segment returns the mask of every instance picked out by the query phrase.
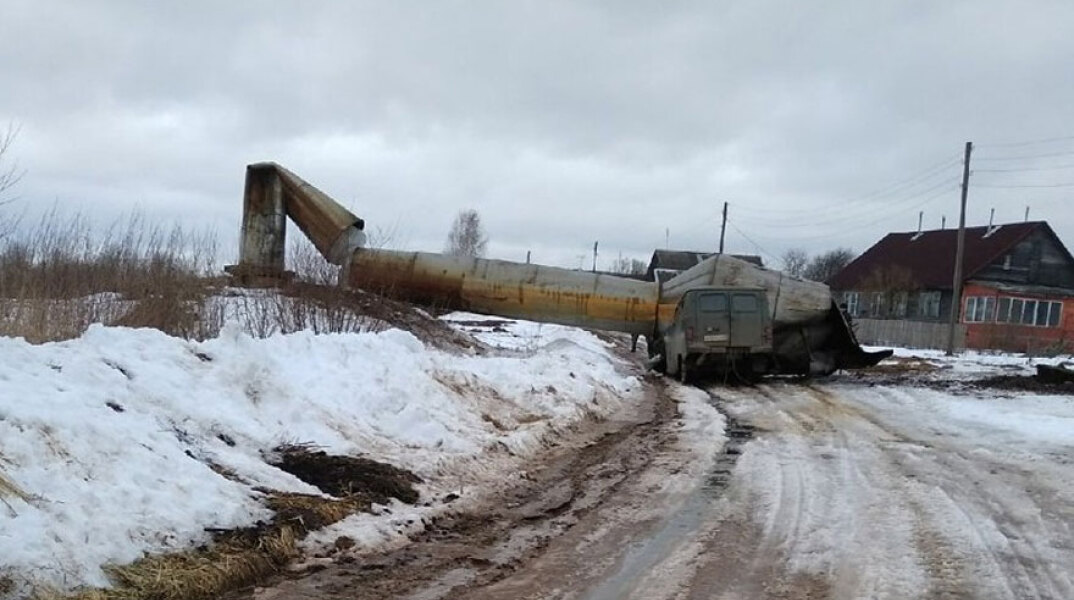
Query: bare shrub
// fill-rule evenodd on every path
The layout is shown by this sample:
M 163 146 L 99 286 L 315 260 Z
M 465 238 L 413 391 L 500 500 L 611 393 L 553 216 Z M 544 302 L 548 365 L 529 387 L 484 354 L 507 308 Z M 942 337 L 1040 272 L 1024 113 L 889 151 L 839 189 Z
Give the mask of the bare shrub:
M 140 216 L 133 216 L 124 224 L 115 224 L 102 234 L 96 233 L 88 220 L 79 215 L 62 217 L 54 209 L 45 214 L 35 226 L 16 232 L 0 243 L 0 335 L 22 336 L 33 343 L 78 337 L 92 323 L 120 324 L 138 327 L 153 327 L 176 336 L 201 337 L 200 307 L 211 290 L 206 277 L 214 264 L 215 243 L 210 234 L 192 235 L 177 227 L 166 229 L 148 226 Z
M 173 336 L 198 340 L 217 336 L 227 323 L 234 323 L 255 337 L 306 330 L 321 333 L 377 331 L 386 327 L 384 322 L 368 315 L 376 310 L 367 297 L 338 286 L 340 268 L 325 261 L 307 240 L 297 238 L 290 249 L 289 266 L 297 275 L 280 289 L 242 290 L 229 288 L 226 278 L 217 277 L 217 242 L 211 233 L 192 233 L 180 227 L 164 228 L 149 224 L 141 215 L 134 215 L 99 232 L 82 215 L 62 216 L 53 208 L 36 223 L 0 241 L 0 335 L 22 337 L 35 344 L 78 337 L 93 323 L 157 329 Z

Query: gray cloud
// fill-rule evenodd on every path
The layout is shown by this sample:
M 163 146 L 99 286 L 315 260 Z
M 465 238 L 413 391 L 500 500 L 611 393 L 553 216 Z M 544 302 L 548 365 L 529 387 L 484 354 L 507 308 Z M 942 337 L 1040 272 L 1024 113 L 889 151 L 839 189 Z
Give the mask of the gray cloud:
M 843 2 L 819 3 L 465 2 L 411 3 L 190 2 L 170 3 L 8 0 L 0 10 L 0 122 L 14 121 L 23 127 L 14 152 L 29 172 L 18 190 L 24 205 L 60 205 L 114 216 L 137 206 L 149 216 L 215 225 L 225 238 L 238 227 L 244 164 L 266 158 L 281 162 L 358 211 L 372 226 L 393 231 L 393 244 L 437 251 L 457 209 L 476 207 L 490 230 L 490 254 L 517 259 L 533 249 L 536 259 L 571 266 L 600 239 L 603 257 L 646 255 L 669 234 L 673 247 L 712 248 L 717 243 L 720 203 L 731 202 L 730 250 L 778 254 L 791 245 L 818 251 L 840 244 L 862 250 L 886 232 L 915 228 L 919 209 L 931 226 L 956 220 L 958 160 L 964 140 L 982 141 L 975 168 L 1063 165 L 1063 157 L 988 161 L 1009 155 L 1074 152 L 1074 140 L 1012 148 L 984 143 L 1063 136 L 1074 97 L 1074 45 L 1067 31 L 1074 9 L 1068 2 Z M 1000 220 L 1020 220 L 1027 203 L 1070 241 L 1074 220 L 1063 207 L 1070 188 L 982 188 L 971 188 L 971 222 L 981 223 L 995 206 Z M 974 183 L 1034 185 L 1074 182 L 1074 169 L 974 173 Z M 951 163 L 914 181 L 914 175 L 945 161 Z

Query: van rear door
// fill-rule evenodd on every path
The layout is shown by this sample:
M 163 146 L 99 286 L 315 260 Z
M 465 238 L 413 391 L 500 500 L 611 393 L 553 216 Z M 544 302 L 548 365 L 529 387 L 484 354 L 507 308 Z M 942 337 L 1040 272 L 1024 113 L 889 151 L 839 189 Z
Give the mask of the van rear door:
M 759 292 L 732 292 L 730 300 L 730 322 L 731 338 L 728 344 L 733 347 L 756 347 L 764 345 L 764 315 L 762 309 L 760 296 Z
M 710 346 L 726 347 L 730 344 L 732 333 L 732 328 L 729 293 L 724 292 L 702 292 L 697 299 L 696 308 L 696 322 L 698 330 L 697 338 Z

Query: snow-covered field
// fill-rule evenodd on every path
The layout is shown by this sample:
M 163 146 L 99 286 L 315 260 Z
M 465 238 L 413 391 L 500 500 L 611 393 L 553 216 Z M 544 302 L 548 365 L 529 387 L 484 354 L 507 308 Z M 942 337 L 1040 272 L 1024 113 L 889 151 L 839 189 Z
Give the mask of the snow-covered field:
M 282 443 L 312 443 L 331 453 L 360 455 L 409 469 L 423 478 L 422 499 L 435 499 L 454 491 L 464 504 L 475 489 L 500 484 L 524 460 L 586 418 L 609 415 L 641 401 L 641 387 L 597 337 L 576 329 L 520 322 L 502 322 L 495 326 L 460 326 L 504 351 L 484 356 L 448 353 L 427 348 L 414 336 L 396 329 L 377 333 L 322 335 L 299 333 L 255 339 L 230 326 L 219 338 L 199 343 L 172 338 L 154 330 L 93 326 L 81 339 L 35 346 L 18 339 L 0 337 L 0 575 L 18 583 L 12 598 L 41 583 L 68 589 L 82 585 L 107 585 L 101 565 L 130 562 L 145 554 L 187 547 L 209 540 L 204 528 L 237 528 L 268 516 L 259 488 L 312 493 L 318 490 L 266 463 L 266 453 Z M 379 516 L 363 515 L 337 525 L 367 546 L 398 539 L 406 521 L 418 522 L 432 507 L 398 507 Z M 452 315 L 456 321 L 487 320 L 473 315 Z M 211 466 L 235 473 L 235 478 L 221 477 Z

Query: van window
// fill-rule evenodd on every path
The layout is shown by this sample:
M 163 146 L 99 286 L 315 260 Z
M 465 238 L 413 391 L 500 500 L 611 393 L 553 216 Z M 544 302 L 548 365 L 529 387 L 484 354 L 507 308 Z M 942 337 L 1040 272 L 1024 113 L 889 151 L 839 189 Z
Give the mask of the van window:
M 728 308 L 727 294 L 719 293 L 700 294 L 699 303 L 699 309 L 703 312 L 726 312 Z
M 741 313 L 756 312 L 759 310 L 757 295 L 747 294 L 733 294 L 732 305 L 733 312 Z

